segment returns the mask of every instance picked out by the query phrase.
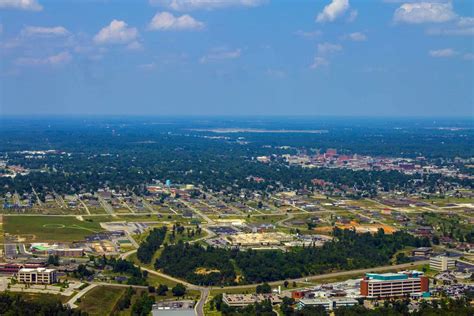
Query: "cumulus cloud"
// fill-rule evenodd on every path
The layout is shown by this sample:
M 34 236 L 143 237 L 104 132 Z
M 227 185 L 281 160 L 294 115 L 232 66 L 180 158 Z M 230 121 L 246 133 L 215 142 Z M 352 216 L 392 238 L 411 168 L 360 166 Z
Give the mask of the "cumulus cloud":
M 326 55 L 341 51 L 342 50 L 342 46 L 338 44 L 334 44 L 326 42 L 324 43 L 322 43 L 318 44 L 317 49 L 318 54 L 322 55 Z
M 221 48 L 217 48 L 219 49 L 215 49 L 211 52 L 204 56 L 200 58 L 200 63 L 207 63 L 214 62 L 231 59 L 236 59 L 240 57 L 241 55 L 241 49 L 229 50 Z
M 465 27 L 474 26 L 474 17 L 460 17 L 458 22 L 458 26 L 463 27 Z
M 148 27 L 151 30 L 198 30 L 204 28 L 204 23 L 201 22 L 186 14 L 178 17 L 168 12 L 162 12 L 156 14 L 153 18 Z
M 70 34 L 68 30 L 62 26 L 50 27 L 28 26 L 23 28 L 21 32 L 22 35 L 27 36 L 41 36 L 48 37 L 61 36 L 65 36 Z
M 310 69 L 316 69 L 329 66 L 330 62 L 329 62 L 328 58 L 335 53 L 342 51 L 342 46 L 338 44 L 336 44 L 325 42 L 326 43 L 321 43 L 317 45 L 317 52 L 312 64 L 310 65 Z
M 321 12 L 317 15 L 316 20 L 319 23 L 327 22 L 331 22 L 333 21 L 340 16 L 341 16 L 348 10 L 350 6 L 349 4 L 349 0 L 332 0 L 331 3 L 325 6 L 322 12 Z
M 447 49 L 431 50 L 430 49 L 429 54 L 431 57 L 440 58 L 445 58 L 452 57 L 458 54 L 457 53 L 457 52 L 451 48 L 445 48 Z
M 367 36 L 363 33 L 361 32 L 354 32 L 349 34 L 344 38 L 346 38 L 353 41 L 365 41 L 367 40 Z
M 426 2 L 421 2 L 419 3 L 404 3 L 395 11 L 393 19 L 396 22 L 413 24 L 430 23 L 441 23 L 453 20 L 458 16 L 453 12 L 452 5 L 450 2 L 446 3 Z
M 328 66 L 329 64 L 328 60 L 322 57 L 316 56 L 314 59 L 313 63 L 310 66 L 311 69 L 317 69 L 319 68 Z
M 57 54 L 58 55 L 53 55 L 42 58 L 25 57 L 17 58 L 15 61 L 16 64 L 22 66 L 29 66 L 52 65 L 60 65 L 69 63 L 72 59 L 72 57 L 70 53 L 66 51 L 62 52 Z
M 269 1 L 265 0 L 149 0 L 150 4 L 155 5 L 163 6 L 169 9 L 177 11 L 184 11 L 197 10 L 201 9 L 206 10 L 218 9 L 228 7 L 236 6 L 249 7 L 256 7 L 265 3 Z
M 6 8 L 23 10 L 34 11 L 41 11 L 43 8 L 38 2 L 37 0 L 0 0 L 0 8 Z
M 109 25 L 101 29 L 94 37 L 94 42 L 98 44 L 128 44 L 135 41 L 138 37 L 138 30 L 133 27 L 128 27 L 128 24 L 123 21 L 117 20 L 114 19 Z

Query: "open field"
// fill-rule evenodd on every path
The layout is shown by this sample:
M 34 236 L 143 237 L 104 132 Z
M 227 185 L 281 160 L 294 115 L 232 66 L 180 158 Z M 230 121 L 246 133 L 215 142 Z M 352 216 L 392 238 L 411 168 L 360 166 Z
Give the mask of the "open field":
M 82 311 L 86 312 L 90 315 L 109 315 L 113 310 L 118 301 L 126 290 L 126 288 L 118 287 L 114 287 L 100 286 L 93 289 L 82 297 L 80 302 L 79 307 Z
M 102 230 L 98 221 L 91 222 L 87 221 L 81 221 L 73 217 L 23 216 L 25 217 L 13 216 L 4 216 L 3 219 L 5 233 L 11 235 L 18 235 L 23 238 L 28 242 L 35 241 L 71 241 L 82 240 L 86 236 Z

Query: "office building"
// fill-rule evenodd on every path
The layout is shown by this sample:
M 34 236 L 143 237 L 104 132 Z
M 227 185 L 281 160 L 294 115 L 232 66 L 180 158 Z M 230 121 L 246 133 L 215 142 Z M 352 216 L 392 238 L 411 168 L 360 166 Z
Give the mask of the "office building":
M 360 294 L 368 298 L 379 298 L 402 297 L 414 294 L 421 294 L 429 291 L 429 279 L 421 274 L 423 273 L 421 272 L 414 271 L 409 273 L 391 273 L 379 274 L 367 273 L 365 277 L 361 282 L 360 287 Z
M 430 260 L 430 269 L 436 270 L 439 271 L 444 271 L 451 270 L 455 269 L 455 263 L 456 265 L 455 259 L 445 256 L 437 256 L 435 257 L 431 257 Z
M 18 271 L 17 278 L 20 283 L 37 284 L 52 284 L 57 282 L 57 275 L 55 269 L 39 268 L 23 268 Z

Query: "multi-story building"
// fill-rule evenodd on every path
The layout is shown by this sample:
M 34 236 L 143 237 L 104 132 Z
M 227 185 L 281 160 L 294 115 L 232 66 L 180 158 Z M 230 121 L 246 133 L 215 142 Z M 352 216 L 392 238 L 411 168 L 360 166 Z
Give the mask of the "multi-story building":
M 52 284 L 57 282 L 57 275 L 55 269 L 39 268 L 23 268 L 18 271 L 17 278 L 20 283 L 43 284 Z
M 361 282 L 360 287 L 360 291 L 361 295 L 370 298 L 378 298 L 401 297 L 416 294 L 421 294 L 429 292 L 429 279 L 424 276 L 423 277 L 421 272 L 412 272 L 410 273 L 391 273 L 379 274 L 367 273 L 365 277 Z
M 455 268 L 456 263 L 455 259 L 445 256 L 437 256 L 435 257 L 431 257 L 430 260 L 430 268 L 439 271 L 444 271 L 456 269 Z

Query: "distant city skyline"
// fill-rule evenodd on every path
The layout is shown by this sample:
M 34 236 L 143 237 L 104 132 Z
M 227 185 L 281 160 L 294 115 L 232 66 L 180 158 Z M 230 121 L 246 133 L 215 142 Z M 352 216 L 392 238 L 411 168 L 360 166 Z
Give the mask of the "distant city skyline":
M 253 116 L 257 115 L 419 117 L 474 117 L 474 2 L 434 0 L 379 0 L 375 1 L 331 0 L 284 1 L 270 0 L 169 0 L 63 2 L 42 0 L 0 0 L 0 116 L 15 115 L 168 115 Z

